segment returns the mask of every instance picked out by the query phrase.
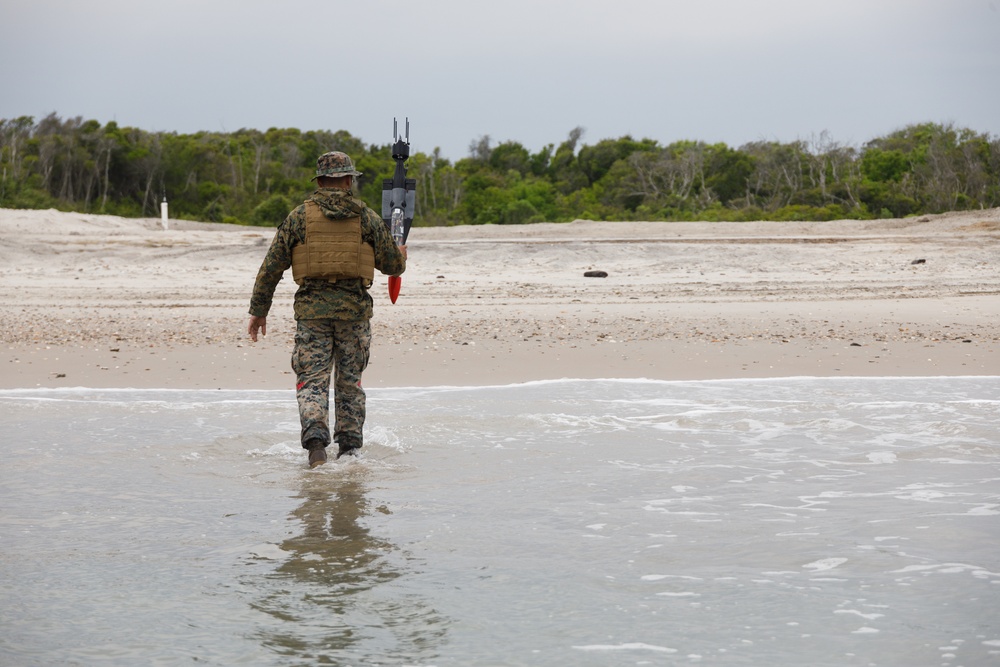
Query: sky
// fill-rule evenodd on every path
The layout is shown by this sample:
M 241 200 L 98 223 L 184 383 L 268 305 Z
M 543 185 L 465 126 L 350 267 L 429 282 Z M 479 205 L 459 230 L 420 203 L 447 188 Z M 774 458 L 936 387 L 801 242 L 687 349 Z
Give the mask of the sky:
M 682 140 L 723 142 L 735 148 L 752 141 L 814 141 L 824 132 L 835 142 L 855 146 L 918 122 L 950 123 L 1000 137 L 1000 0 L 504 0 L 498 3 L 469 0 L 157 0 L 0 0 L 0 119 L 55 114 L 166 132 L 226 131 L 293 127 L 303 130 L 345 130 L 369 144 L 390 144 L 394 118 L 410 120 L 411 152 L 439 149 L 451 161 L 467 156 L 470 145 L 487 134 L 493 144 L 515 140 L 534 152 L 565 140 L 572 128 L 583 127 L 582 145 L 625 136 L 654 139 L 663 145 Z

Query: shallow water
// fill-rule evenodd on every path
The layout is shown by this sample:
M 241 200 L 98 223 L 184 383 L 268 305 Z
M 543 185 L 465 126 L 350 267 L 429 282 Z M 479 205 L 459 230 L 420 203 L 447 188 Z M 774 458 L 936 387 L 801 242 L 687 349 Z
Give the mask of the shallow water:
M 294 396 L 288 392 L 112 390 L 0 390 L 3 468 L 0 477 L 0 664 L 427 665 L 995 665 L 1000 657 L 1000 377 L 911 379 L 793 379 L 704 382 L 560 381 L 502 387 L 369 390 L 369 418 L 364 457 L 309 471 L 299 445 Z

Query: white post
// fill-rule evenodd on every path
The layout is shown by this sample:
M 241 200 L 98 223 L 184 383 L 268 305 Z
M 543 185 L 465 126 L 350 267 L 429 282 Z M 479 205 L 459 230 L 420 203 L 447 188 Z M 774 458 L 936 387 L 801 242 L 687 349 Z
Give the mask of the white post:
M 164 230 L 168 230 L 168 205 L 165 195 L 161 204 L 161 214 L 162 226 Z

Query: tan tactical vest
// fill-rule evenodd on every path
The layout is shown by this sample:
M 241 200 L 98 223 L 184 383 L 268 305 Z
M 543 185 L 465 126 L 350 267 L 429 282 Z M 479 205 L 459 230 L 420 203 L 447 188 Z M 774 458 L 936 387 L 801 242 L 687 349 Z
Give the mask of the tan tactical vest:
M 362 278 L 371 283 L 374 278 L 375 261 L 373 247 L 362 240 L 361 219 L 359 215 L 334 221 L 326 217 L 317 203 L 308 200 L 305 204 L 306 242 L 293 248 L 292 269 L 294 282 L 301 284 L 305 278 L 322 278 L 332 281 L 347 278 Z

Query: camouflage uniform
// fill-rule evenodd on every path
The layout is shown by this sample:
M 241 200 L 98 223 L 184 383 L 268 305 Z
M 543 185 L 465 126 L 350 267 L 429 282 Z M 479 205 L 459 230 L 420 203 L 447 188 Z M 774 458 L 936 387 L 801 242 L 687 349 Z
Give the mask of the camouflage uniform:
M 318 439 L 325 446 L 334 440 L 342 451 L 361 446 L 365 413 L 365 393 L 361 386 L 361 376 L 368 363 L 371 337 L 372 298 L 367 291 L 371 284 L 361 278 L 340 279 L 333 282 L 319 278 L 305 278 L 297 289 L 294 299 L 294 314 L 297 324 L 292 364 L 297 379 L 296 388 L 301 424 L 301 441 L 304 448 L 310 440 Z M 362 240 L 374 249 L 376 268 L 385 275 L 400 275 L 405 269 L 405 260 L 380 216 L 347 190 L 319 188 L 308 199 L 318 204 L 328 218 L 341 219 L 361 215 Z M 280 225 L 258 272 L 249 309 L 251 316 L 265 317 L 270 309 L 274 291 L 284 272 L 291 267 L 294 246 L 305 243 L 305 207 L 304 203 L 292 211 Z M 358 175 L 348 157 L 341 153 L 329 153 L 319 157 L 317 176 Z M 332 441 L 329 426 L 329 391 L 332 374 L 334 383 L 336 427 Z

